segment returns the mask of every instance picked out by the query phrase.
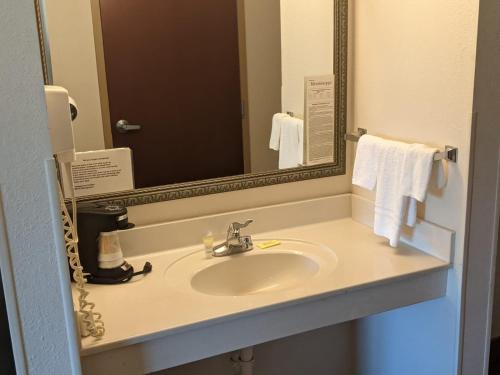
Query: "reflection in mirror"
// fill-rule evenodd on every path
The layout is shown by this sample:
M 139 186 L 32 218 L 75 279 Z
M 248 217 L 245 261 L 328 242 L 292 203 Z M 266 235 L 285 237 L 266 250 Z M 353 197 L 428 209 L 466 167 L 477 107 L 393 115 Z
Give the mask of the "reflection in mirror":
M 79 114 L 74 126 L 76 148 L 79 153 L 116 148 L 130 148 L 135 189 L 329 163 L 338 163 L 335 98 L 334 55 L 334 0 L 147 0 L 89 0 L 83 1 L 45 0 L 46 21 L 50 47 L 53 84 L 65 87 L 78 104 Z

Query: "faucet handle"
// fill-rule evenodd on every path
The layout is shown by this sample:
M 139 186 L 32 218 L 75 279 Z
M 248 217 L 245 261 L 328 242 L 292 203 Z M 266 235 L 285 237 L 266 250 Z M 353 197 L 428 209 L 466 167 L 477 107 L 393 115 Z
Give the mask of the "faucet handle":
M 236 231 L 238 231 L 249 226 L 253 221 L 254 220 L 250 219 L 246 221 L 245 222 L 245 223 L 234 222 L 231 224 L 232 228 Z
M 247 227 L 252 223 L 254 222 L 251 219 L 244 222 L 245 223 L 234 222 L 231 224 L 230 225 L 228 231 L 228 239 L 230 236 L 235 237 L 239 237 L 240 231 L 242 229 Z

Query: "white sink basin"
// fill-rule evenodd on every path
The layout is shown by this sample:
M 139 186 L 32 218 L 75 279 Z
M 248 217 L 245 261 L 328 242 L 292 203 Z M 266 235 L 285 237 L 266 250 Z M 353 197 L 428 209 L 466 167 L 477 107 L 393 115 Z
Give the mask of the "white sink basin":
M 165 275 L 169 286 L 186 291 L 194 291 L 208 295 L 219 296 L 245 296 L 282 291 L 303 286 L 313 279 L 332 272 L 337 265 L 337 257 L 332 250 L 324 246 L 302 241 L 290 240 L 282 240 L 281 245 L 265 250 L 259 249 L 256 245 L 264 240 L 255 240 L 255 250 L 246 253 L 219 258 L 206 259 L 203 252 L 197 252 L 182 258 L 175 262 L 167 268 Z
M 259 253 L 252 256 L 236 256 L 229 261 L 218 263 L 202 270 L 194 275 L 190 281 L 193 288 L 205 294 L 231 296 L 246 295 L 286 289 L 297 286 L 302 282 L 311 278 L 318 272 L 319 266 L 315 261 L 302 255 L 291 253 L 269 253 L 265 254 Z

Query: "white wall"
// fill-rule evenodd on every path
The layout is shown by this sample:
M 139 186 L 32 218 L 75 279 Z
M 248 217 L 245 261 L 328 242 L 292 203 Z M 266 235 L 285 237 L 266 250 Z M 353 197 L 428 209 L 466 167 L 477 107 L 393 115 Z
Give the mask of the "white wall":
M 54 187 L 55 180 L 44 100 L 43 82 L 35 20 L 33 0 L 6 0 L 0 2 L 0 139 L 0 263 L 7 304 L 18 374 L 79 374 L 78 348 L 73 328 L 74 324 L 67 266 L 64 250 L 60 217 Z
M 311 1 L 297 0 L 281 0 L 282 65 L 282 112 L 291 111 L 299 115 L 304 115 L 304 77 L 314 75 L 324 75 L 333 73 L 334 50 L 334 2 L 330 0 L 315 0 Z
M 95 47 L 90 0 L 86 1 L 44 0 L 46 4 L 46 10 L 54 83 L 56 85 L 65 87 L 76 101 L 79 108 L 79 115 L 74 125 L 76 147 L 77 151 L 87 151 L 105 149 L 104 140 L 102 116 L 99 90 Z
M 455 374 L 459 354 L 460 298 L 462 280 L 468 171 L 473 95 L 478 9 L 479 0 L 429 0 L 411 1 L 389 0 L 364 0 L 354 2 L 354 34 L 351 39 L 354 44 L 354 125 L 368 129 L 369 133 L 406 141 L 420 142 L 441 147 L 447 144 L 459 147 L 459 164 L 450 165 L 448 187 L 442 192 L 432 192 L 420 213 L 425 219 L 456 231 L 454 267 L 449 274 L 447 298 L 411 307 L 364 320 L 358 325 L 359 361 L 361 373 L 390 375 Z

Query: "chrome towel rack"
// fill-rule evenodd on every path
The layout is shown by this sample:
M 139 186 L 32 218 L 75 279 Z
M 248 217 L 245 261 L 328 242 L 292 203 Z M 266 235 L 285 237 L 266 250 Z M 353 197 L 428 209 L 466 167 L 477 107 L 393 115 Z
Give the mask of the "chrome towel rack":
M 434 155 L 434 160 L 437 161 L 445 160 L 451 162 L 456 163 L 458 159 L 458 148 L 452 146 L 446 145 L 444 151 L 438 152 Z M 360 138 L 364 135 L 368 133 L 367 129 L 362 128 L 358 128 L 357 134 L 345 134 L 345 141 L 358 142 Z

